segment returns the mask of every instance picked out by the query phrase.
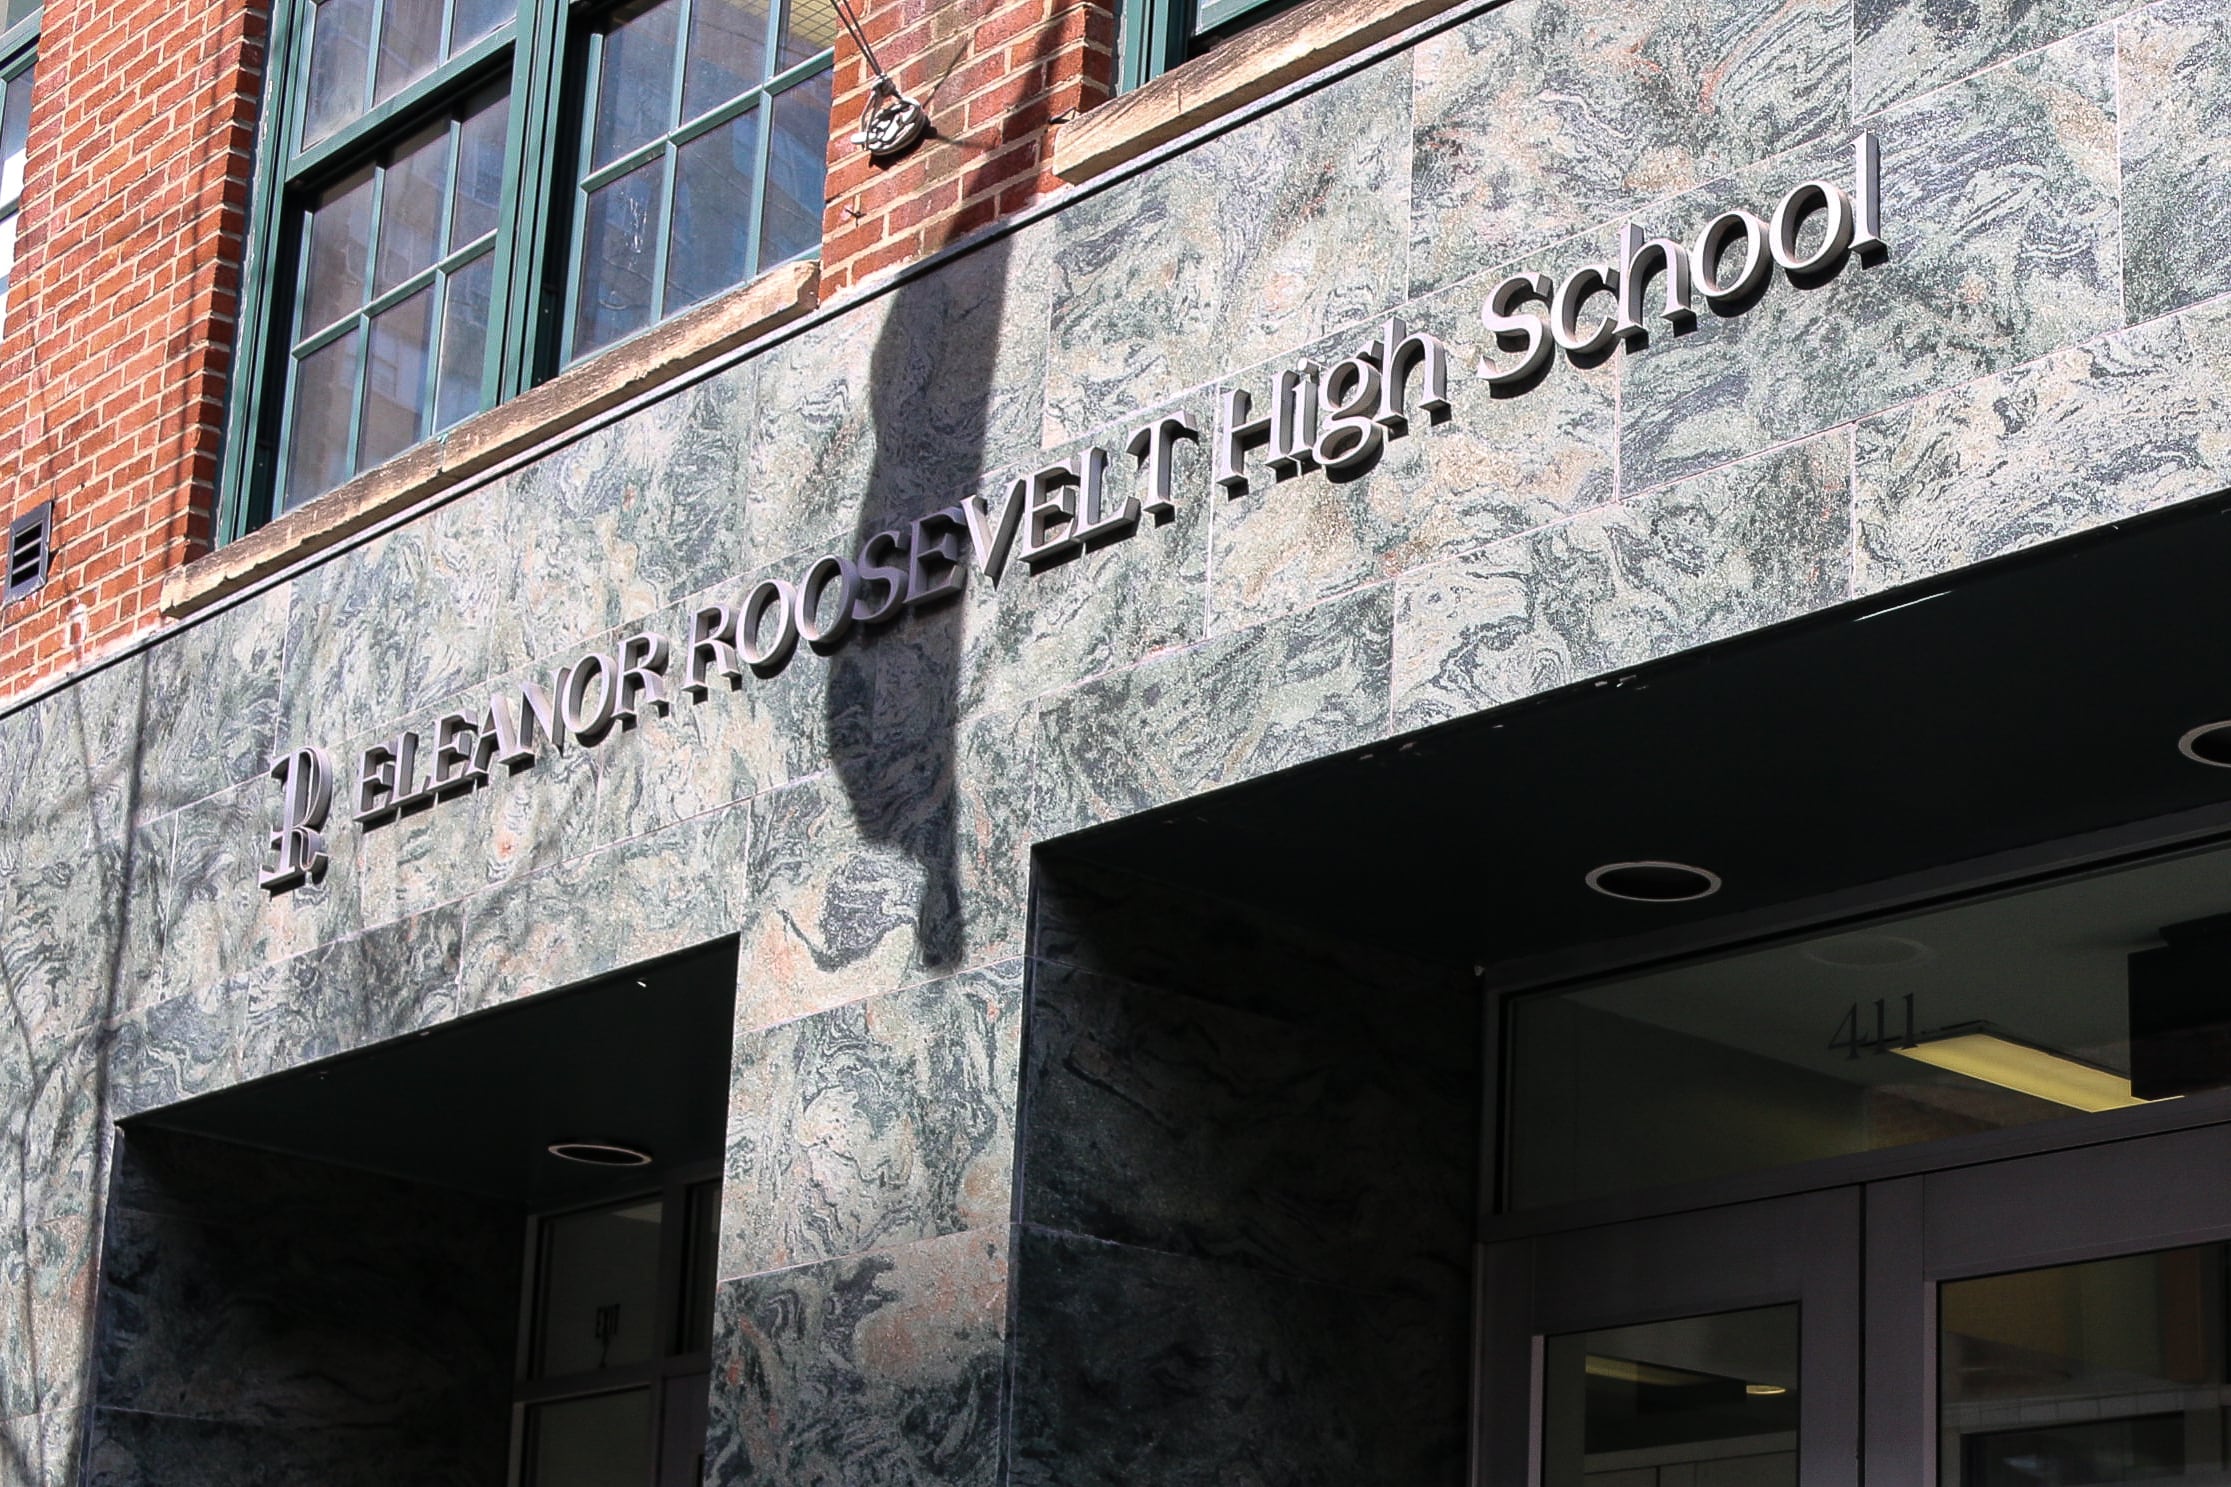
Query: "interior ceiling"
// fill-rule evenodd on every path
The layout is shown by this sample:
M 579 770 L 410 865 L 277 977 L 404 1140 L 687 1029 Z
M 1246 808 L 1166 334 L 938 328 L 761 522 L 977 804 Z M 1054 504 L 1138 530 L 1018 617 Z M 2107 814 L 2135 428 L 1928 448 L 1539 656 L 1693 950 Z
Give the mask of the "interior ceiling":
M 1054 849 L 1435 958 L 1490 966 L 1588 956 L 1617 961 L 1618 948 L 1762 920 L 1762 911 L 2028 846 L 2231 803 L 2231 771 L 2194 764 L 2175 748 L 2187 729 L 2231 715 L 2231 516 L 2219 501 L 2021 553 L 1938 584 L 1809 619 L 1230 789 L 1086 833 Z M 1725 878 L 1718 896 L 1685 905 L 1620 903 L 1587 890 L 1583 875 L 1600 864 L 1650 858 L 1700 864 Z
M 536 1207 L 557 1207 L 651 1187 L 666 1171 L 719 1162 L 725 1134 L 736 968 L 733 942 L 635 969 L 584 987 L 543 995 L 411 1036 L 163 1109 L 142 1118 L 144 1123 L 400 1176 Z M 658 1160 L 652 1169 L 600 1169 L 560 1160 L 545 1150 L 554 1140 L 611 1139 L 648 1151 Z

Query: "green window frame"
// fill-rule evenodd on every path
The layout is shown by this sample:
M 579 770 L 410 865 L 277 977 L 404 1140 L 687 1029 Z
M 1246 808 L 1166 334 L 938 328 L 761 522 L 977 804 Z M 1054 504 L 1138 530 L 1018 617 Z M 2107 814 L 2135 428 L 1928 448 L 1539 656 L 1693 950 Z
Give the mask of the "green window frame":
M 1292 7 L 1301 0 L 1120 0 L 1117 92 L 1130 92 L 1184 62 L 1207 51 L 1230 36 Z
M 28 169 L 26 146 L 40 22 L 40 6 L 22 0 L 7 0 L 0 7 L 0 346 L 5 346 L 9 318 L 8 295 L 15 258 L 21 201 Z
M 615 342 L 786 259 L 817 252 L 834 23 L 826 0 L 281 0 L 274 13 L 267 110 L 244 280 L 241 341 L 222 477 L 220 540 L 230 540 Z M 576 334 L 588 290 L 604 293 L 586 230 L 600 187 L 647 164 L 664 173 L 653 216 L 631 219 L 627 250 L 657 266 L 642 314 Z M 655 53 L 663 29 L 673 85 L 657 130 L 616 159 L 594 159 L 602 103 L 631 120 L 645 111 L 641 90 L 603 87 L 616 35 L 640 54 Z M 729 145 L 711 190 L 692 188 L 691 161 L 717 155 L 702 140 Z M 700 110 L 683 109 L 685 83 L 733 84 Z M 762 231 L 771 193 L 793 230 L 770 240 Z M 812 196 L 812 233 L 796 231 L 790 198 Z M 688 262 L 680 284 L 668 286 L 668 246 Z

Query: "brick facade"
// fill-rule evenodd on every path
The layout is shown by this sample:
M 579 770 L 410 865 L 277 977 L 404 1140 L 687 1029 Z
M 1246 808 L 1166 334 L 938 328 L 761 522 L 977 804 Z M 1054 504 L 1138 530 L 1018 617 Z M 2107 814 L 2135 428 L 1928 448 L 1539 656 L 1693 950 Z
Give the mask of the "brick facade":
M 158 600 L 164 575 L 211 549 L 268 11 L 234 0 L 131 0 L 119 5 L 50 0 L 45 7 L 7 348 L 0 352 L 0 447 L 18 451 L 0 467 L 0 515 L 11 517 L 53 499 L 56 564 L 44 588 L 0 612 L 0 701 L 20 695 L 162 623 Z M 1054 126 L 1109 96 L 1115 17 L 1107 0 L 1009 0 L 991 13 L 933 0 L 872 0 L 861 9 L 864 30 L 903 90 L 928 104 L 931 135 L 901 158 L 878 163 L 853 141 L 872 76 L 849 36 L 837 37 L 821 296 L 825 301 L 871 277 L 931 253 L 1035 202 L 1058 186 L 1047 165 Z
M 0 513 L 12 516 L 53 500 L 55 564 L 44 588 L 0 612 L 0 697 L 18 694 L 112 648 L 155 623 L 162 575 L 209 547 L 266 29 L 266 15 L 238 0 L 46 0 L 6 347 L 0 355 L 0 449 Z
M 929 136 L 903 156 L 879 163 L 853 142 L 874 78 L 851 37 L 839 34 L 836 49 L 822 280 L 824 296 L 929 254 L 1035 202 L 1061 186 L 1049 168 L 1050 135 L 1057 125 L 1110 96 L 1116 16 L 1108 0 L 1004 0 L 984 15 L 971 7 L 920 0 L 866 0 L 860 7 L 862 27 L 879 60 L 905 95 L 925 104 L 931 124 Z

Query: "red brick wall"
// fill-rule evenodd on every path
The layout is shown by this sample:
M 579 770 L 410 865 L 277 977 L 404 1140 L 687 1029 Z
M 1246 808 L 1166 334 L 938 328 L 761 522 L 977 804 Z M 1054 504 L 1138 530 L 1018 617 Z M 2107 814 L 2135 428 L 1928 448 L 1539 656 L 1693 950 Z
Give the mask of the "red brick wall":
M 265 30 L 265 13 L 242 0 L 46 0 L 5 347 L 0 354 L 0 516 L 12 517 L 52 499 L 56 564 L 44 588 L 0 611 L 0 698 L 18 694 L 154 624 L 162 575 L 208 547 L 211 532 Z
M 906 95 L 927 104 L 931 135 L 902 157 L 878 164 L 852 142 L 873 81 L 856 45 L 840 32 L 835 53 L 833 118 L 822 278 L 823 298 L 877 274 L 926 255 L 1036 201 L 1062 184 L 1050 172 L 1047 150 L 1053 125 L 1109 97 L 1116 16 L 1110 0 L 998 0 L 983 9 L 941 0 L 855 0 L 869 43 Z
M 163 576 L 211 546 L 268 0 L 46 0 L 6 346 L 0 349 L 0 518 L 55 501 L 56 568 L 37 595 L 0 609 L 0 700 L 20 694 L 156 625 Z M 1045 156 L 1052 126 L 1108 96 L 1115 25 L 1112 0 L 1003 0 L 987 13 L 953 0 L 858 0 L 869 40 L 908 95 L 928 102 L 932 133 L 904 157 L 879 165 L 852 142 L 871 78 L 849 37 L 837 39 L 822 295 L 825 299 L 870 276 L 938 250 L 1058 188 Z

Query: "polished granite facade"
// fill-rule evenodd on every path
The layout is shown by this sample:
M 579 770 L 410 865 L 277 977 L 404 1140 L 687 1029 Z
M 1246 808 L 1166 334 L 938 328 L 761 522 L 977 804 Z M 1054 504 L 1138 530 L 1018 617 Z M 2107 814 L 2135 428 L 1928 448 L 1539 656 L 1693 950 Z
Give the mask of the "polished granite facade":
M 903 284 L 793 328 L 754 353 L 0 718 L 0 1483 L 96 1480 L 131 1449 L 93 1317 L 120 1118 L 728 935 L 741 943 L 710 1479 L 791 1483 L 1222 1482 L 1282 1439 L 1367 1356 L 1438 1368 L 1397 1271 L 1402 1235 L 1218 1223 L 1200 1207 L 1273 1161 L 1244 1134 L 1187 1154 L 1100 1110 L 1053 1049 L 1184 1102 L 1206 1093 L 1150 1066 L 1200 1044 L 1273 1057 L 1238 1026 L 1263 1010 L 1062 950 L 1033 847 L 1082 827 L 1858 599 L 2231 484 L 2231 165 L 2231 0 L 1514 0 L 1485 7 Z M 340 757 L 645 627 L 677 636 L 694 608 L 1098 442 L 1175 409 L 1212 428 L 1221 387 L 1255 389 L 1312 346 L 1348 351 L 1393 310 L 1471 355 L 1479 297 L 1505 272 L 1597 260 L 1622 221 L 1682 231 L 1817 174 L 1842 179 L 1858 128 L 1880 138 L 1887 255 L 1583 368 L 1562 361 L 1520 398 L 1457 377 L 1450 420 L 1394 441 L 1371 471 L 1212 494 L 1203 448 L 1183 450 L 1175 519 L 1041 573 L 1017 573 L 846 644 L 373 832 L 340 825 L 324 881 L 274 898 L 256 889 L 280 749 L 318 742 Z M 1425 1481 L 1441 1471 L 1349 1433 L 1318 1441 L 1327 1481 Z M 1268 1207 L 1313 1215 L 1338 1194 L 1310 1193 Z

